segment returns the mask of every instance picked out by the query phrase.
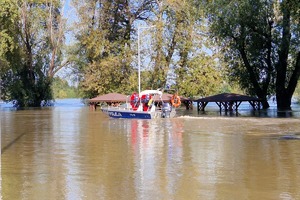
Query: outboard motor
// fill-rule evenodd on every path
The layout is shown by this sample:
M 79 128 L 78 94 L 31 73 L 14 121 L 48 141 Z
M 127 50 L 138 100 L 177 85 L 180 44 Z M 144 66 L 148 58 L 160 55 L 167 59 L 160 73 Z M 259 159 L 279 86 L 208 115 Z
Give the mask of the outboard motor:
M 170 118 L 170 114 L 172 110 L 172 108 L 170 104 L 168 103 L 163 103 L 162 106 L 162 112 L 161 117 L 164 118 Z

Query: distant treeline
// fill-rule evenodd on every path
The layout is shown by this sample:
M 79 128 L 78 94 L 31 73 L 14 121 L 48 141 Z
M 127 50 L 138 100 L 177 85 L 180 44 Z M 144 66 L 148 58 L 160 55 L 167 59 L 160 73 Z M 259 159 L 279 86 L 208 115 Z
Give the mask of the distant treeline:
M 72 86 L 70 86 L 68 82 L 66 80 L 62 79 L 59 77 L 55 77 L 53 81 L 52 87 L 53 95 L 54 99 L 73 98 L 80 98 L 80 95 L 78 87 Z

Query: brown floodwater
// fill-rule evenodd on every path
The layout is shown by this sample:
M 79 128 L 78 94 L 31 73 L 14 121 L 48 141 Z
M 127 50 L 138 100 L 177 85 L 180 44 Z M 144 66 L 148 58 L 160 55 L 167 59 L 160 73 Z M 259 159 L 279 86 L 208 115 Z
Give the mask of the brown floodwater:
M 66 200 L 122 199 L 126 200 L 141 199 L 145 200 L 178 199 L 202 199 L 209 200 L 222 199 L 226 200 L 257 199 L 271 200 L 278 199 L 300 199 L 300 118 L 269 118 L 247 117 L 206 116 L 186 116 L 169 119 L 141 120 L 125 119 L 111 119 L 99 111 L 91 111 L 85 106 L 61 106 L 52 108 L 21 110 L 7 110 L 1 111 L 1 196 L 3 200 Z

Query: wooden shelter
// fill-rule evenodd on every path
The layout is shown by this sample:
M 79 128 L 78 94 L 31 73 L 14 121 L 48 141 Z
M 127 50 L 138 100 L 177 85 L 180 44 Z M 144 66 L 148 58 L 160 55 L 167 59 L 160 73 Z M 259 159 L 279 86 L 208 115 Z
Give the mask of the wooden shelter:
M 250 103 L 254 110 L 259 110 L 261 107 L 261 101 L 259 98 L 243 95 L 231 93 L 224 93 L 216 95 L 198 99 L 194 101 L 197 102 L 197 107 L 198 111 L 204 111 L 205 108 L 209 102 L 214 102 L 219 106 L 220 110 L 220 113 L 223 109 L 225 112 L 230 111 L 237 111 L 241 103 L 246 101 Z
M 126 102 L 127 98 L 127 96 L 122 94 L 116 93 L 111 93 L 107 94 L 99 96 L 96 97 L 88 100 L 90 102 L 88 103 L 92 103 L 109 102 Z
M 102 95 L 88 100 L 90 106 L 94 111 L 96 108 L 97 104 L 105 102 L 106 103 L 111 104 L 125 102 L 127 101 L 127 96 L 122 94 L 116 93 L 110 93 L 108 94 Z

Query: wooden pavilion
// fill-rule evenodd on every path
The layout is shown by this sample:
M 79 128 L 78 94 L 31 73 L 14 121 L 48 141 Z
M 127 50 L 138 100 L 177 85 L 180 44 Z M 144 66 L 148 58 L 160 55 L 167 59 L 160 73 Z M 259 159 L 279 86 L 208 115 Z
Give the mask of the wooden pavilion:
M 127 96 L 122 94 L 116 93 L 108 93 L 110 94 L 101 95 L 94 98 L 88 100 L 89 104 L 91 109 L 95 110 L 97 105 L 100 103 L 106 103 L 110 105 L 114 104 L 118 104 L 122 102 L 126 102 L 127 100 Z
M 251 106 L 252 106 L 254 110 L 260 110 L 261 108 L 261 101 L 259 98 L 243 95 L 231 93 L 224 93 L 220 94 L 203 98 L 201 98 L 194 101 L 197 102 L 197 107 L 198 111 L 204 111 L 205 108 L 209 102 L 214 102 L 219 106 L 220 110 L 220 113 L 223 109 L 225 112 L 230 111 L 238 111 L 238 108 L 242 102 L 249 102 Z

